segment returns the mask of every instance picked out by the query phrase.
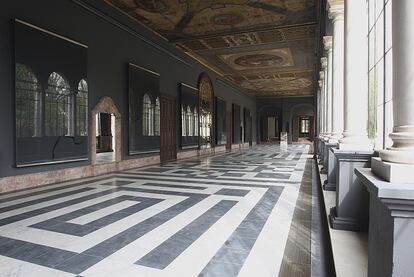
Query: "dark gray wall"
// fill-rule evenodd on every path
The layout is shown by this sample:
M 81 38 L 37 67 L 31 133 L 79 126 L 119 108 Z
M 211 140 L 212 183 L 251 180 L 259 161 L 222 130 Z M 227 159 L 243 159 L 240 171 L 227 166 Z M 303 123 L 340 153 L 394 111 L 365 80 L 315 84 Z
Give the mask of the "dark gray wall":
M 202 72 L 207 72 L 212 82 L 215 95 L 227 101 L 227 109 L 231 111 L 231 103 L 236 103 L 242 107 L 249 108 L 253 115 L 253 134 L 256 134 L 256 101 L 237 89 L 219 80 L 219 76 L 208 70 L 170 45 L 164 40 L 118 12 L 101 1 L 83 0 L 55 0 L 33 1 L 15 0 L 4 2 L 0 11 L 0 88 L 1 94 L 0 109 L 2 113 L 0 120 L 0 129 L 2 133 L 0 147 L 0 177 L 57 169 L 88 164 L 88 162 L 52 165 L 16 169 L 15 165 L 14 102 L 14 60 L 13 19 L 18 18 L 48 30 L 88 45 L 88 74 L 89 96 L 89 111 L 93 108 L 102 96 L 110 96 L 114 101 L 122 115 L 122 159 L 131 158 L 127 155 L 128 147 L 128 80 L 127 63 L 131 62 L 161 74 L 160 85 L 161 93 L 178 97 L 178 83 L 183 82 L 196 87 L 199 76 Z

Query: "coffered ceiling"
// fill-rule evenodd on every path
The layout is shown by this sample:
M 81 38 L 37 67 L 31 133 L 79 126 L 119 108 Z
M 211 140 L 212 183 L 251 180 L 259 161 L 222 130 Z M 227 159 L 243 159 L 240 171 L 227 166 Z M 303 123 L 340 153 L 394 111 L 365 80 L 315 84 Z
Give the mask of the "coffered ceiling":
M 313 95 L 315 85 L 314 74 L 317 19 L 316 4 L 317 0 L 105 0 L 106 2 L 140 23 L 148 27 L 165 38 L 170 42 L 201 62 L 207 65 L 228 80 L 257 97 L 290 96 L 304 96 Z

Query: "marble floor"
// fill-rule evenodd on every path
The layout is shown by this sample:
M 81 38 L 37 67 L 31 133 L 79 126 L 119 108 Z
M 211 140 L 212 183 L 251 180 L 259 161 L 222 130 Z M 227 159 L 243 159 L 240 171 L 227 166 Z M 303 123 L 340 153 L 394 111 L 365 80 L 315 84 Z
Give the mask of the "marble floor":
M 308 207 L 299 205 L 302 191 L 311 191 L 302 185 L 305 167 L 309 158 L 309 145 L 290 145 L 287 151 L 283 151 L 276 145 L 265 145 L 211 157 L 196 158 L 102 176 L 0 195 L 0 276 L 149 276 L 153 277 L 160 276 L 221 276 L 309 276 L 309 230 L 300 226 L 309 226 Z M 290 268 L 295 269 L 294 275 L 290 274 Z M 299 255 L 293 255 L 297 247 Z

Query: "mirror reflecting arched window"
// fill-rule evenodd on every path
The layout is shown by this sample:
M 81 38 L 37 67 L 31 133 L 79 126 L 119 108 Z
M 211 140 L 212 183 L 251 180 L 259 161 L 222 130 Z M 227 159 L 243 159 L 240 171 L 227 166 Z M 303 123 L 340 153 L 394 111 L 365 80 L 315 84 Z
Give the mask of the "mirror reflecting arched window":
M 87 136 L 88 132 L 88 87 L 87 83 L 85 79 L 83 79 L 79 82 L 78 87 L 78 92 L 76 96 L 76 127 L 77 125 L 76 131 L 77 135 L 82 136 Z
M 148 94 L 145 94 L 143 98 L 143 110 L 142 108 L 143 113 L 142 117 L 143 135 L 146 136 L 153 136 L 154 134 L 153 130 L 154 130 L 153 122 L 154 112 L 154 107 Z
M 156 136 L 160 136 L 160 101 L 158 97 L 157 97 L 155 101 L 154 121 L 154 135 Z
M 186 113 L 183 106 L 181 106 L 181 126 L 182 136 L 187 136 L 186 127 Z
M 187 136 L 191 136 L 193 135 L 192 132 L 192 112 L 190 107 L 188 106 L 187 105 L 186 112 L 186 132 Z
M 65 78 L 58 73 L 54 72 L 50 74 L 48 81 L 48 88 L 45 94 L 45 132 L 46 136 L 73 136 L 72 120 L 73 118 L 72 103 L 72 95 L 69 84 Z
M 16 93 L 16 137 L 36 137 L 41 136 L 41 104 L 42 94 L 41 87 L 34 73 L 25 65 L 17 63 L 15 68 L 16 72 L 16 81 L 15 85 Z
M 198 136 L 199 134 L 199 120 L 196 106 L 194 109 L 193 119 L 194 117 L 194 136 Z

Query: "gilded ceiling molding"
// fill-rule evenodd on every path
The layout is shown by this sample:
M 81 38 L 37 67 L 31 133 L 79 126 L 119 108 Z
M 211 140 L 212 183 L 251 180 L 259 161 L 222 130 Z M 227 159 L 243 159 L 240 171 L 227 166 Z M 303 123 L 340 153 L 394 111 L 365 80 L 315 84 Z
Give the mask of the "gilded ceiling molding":
M 285 0 L 281 1 L 261 0 L 250 1 L 240 0 L 104 0 L 109 4 L 119 10 L 127 16 L 152 30 L 183 51 L 192 58 L 242 89 L 247 89 L 249 93 L 260 97 L 264 91 L 271 89 L 273 93 L 295 89 L 300 94 L 310 86 L 314 86 L 313 66 L 316 61 L 314 56 L 316 43 L 317 0 Z M 301 71 L 308 70 L 313 74 L 306 76 L 278 72 L 285 71 Z

